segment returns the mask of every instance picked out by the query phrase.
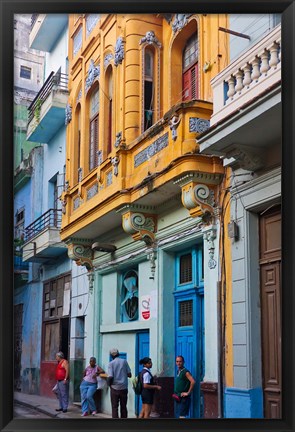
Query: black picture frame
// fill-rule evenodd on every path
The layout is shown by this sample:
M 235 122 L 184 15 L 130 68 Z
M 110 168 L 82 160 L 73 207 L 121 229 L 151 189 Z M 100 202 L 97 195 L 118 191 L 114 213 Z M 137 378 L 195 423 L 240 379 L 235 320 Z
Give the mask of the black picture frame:
M 151 0 L 147 3 L 141 3 L 137 0 L 116 0 L 98 1 L 57 0 L 27 1 L 0 0 L 1 62 L 1 102 L 0 176 L 0 327 L 0 431 L 88 431 L 93 430 L 108 431 L 151 430 L 155 431 L 194 430 L 224 431 L 228 430 L 239 431 L 293 431 L 295 427 L 294 393 L 295 389 L 294 372 L 295 359 L 294 328 L 295 310 L 294 306 L 295 272 L 294 237 L 295 187 L 295 142 L 294 137 L 295 109 L 294 102 L 295 52 L 294 48 L 295 34 L 295 6 L 293 0 L 252 0 L 202 1 L 190 0 L 183 2 L 176 0 Z M 282 56 L 283 144 L 282 159 L 283 163 L 282 174 L 282 238 L 283 246 L 282 250 L 283 320 L 282 324 L 283 332 L 282 350 L 283 368 L 283 414 L 281 420 L 229 419 L 203 420 L 196 419 L 181 421 L 174 419 L 153 419 L 144 421 L 135 419 L 117 420 L 102 419 L 85 424 L 83 419 L 71 420 L 63 419 L 41 420 L 13 419 L 13 246 L 13 66 L 13 15 L 17 13 L 73 13 L 98 11 L 119 13 L 124 12 L 191 12 L 214 13 L 282 13 Z

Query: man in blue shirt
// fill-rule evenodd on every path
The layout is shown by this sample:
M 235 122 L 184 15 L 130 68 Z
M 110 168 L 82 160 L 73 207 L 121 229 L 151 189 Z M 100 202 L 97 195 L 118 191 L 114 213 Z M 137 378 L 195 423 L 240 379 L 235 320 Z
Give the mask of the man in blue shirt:
M 110 354 L 113 360 L 109 363 L 108 368 L 108 380 L 110 387 L 110 393 L 112 409 L 112 418 L 119 418 L 118 413 L 118 408 L 120 403 L 120 408 L 121 418 L 127 418 L 128 414 L 127 409 L 128 387 L 128 378 L 131 378 L 132 374 L 129 366 L 127 360 L 119 358 L 119 353 L 118 349 L 114 348 L 110 350 Z

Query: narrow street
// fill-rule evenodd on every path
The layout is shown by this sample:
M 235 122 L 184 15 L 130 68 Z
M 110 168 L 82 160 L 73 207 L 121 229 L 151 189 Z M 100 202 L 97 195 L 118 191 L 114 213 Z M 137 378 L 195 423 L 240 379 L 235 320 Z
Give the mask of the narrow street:
M 14 410 L 14 418 L 23 419 L 27 419 L 34 418 L 32 419 L 41 418 L 45 418 L 43 419 L 49 418 L 47 419 L 51 418 L 50 416 L 33 409 L 19 404 L 15 403 Z

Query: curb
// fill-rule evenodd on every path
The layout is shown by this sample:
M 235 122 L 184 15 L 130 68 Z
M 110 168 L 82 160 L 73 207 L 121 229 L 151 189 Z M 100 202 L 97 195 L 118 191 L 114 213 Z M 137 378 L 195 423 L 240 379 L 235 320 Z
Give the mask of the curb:
M 46 409 L 44 409 L 40 406 L 33 406 L 32 404 L 19 400 L 14 400 L 14 403 L 20 405 L 33 409 L 37 410 L 37 411 L 49 416 L 53 418 L 55 418 L 59 415 L 54 413 Z

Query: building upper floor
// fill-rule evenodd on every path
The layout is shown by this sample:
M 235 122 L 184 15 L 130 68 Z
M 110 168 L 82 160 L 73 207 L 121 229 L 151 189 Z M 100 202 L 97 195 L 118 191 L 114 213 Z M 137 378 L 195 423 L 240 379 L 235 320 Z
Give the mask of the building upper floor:
M 227 58 L 228 35 L 218 29 L 228 25 L 228 17 L 223 15 L 170 14 L 86 15 L 69 16 L 69 94 L 67 127 L 66 191 L 63 198 L 65 205 L 61 234 L 64 238 L 76 232 L 83 218 L 85 224 L 94 218 L 94 208 L 98 219 L 126 204 L 157 205 L 181 192 L 176 180 L 187 173 L 197 172 L 209 182 L 215 183 L 222 173 L 222 165 L 217 158 L 209 158 L 199 155 L 196 136 L 208 127 L 212 109 L 212 93 L 209 80 L 226 66 Z M 159 191 L 150 195 L 151 190 Z

